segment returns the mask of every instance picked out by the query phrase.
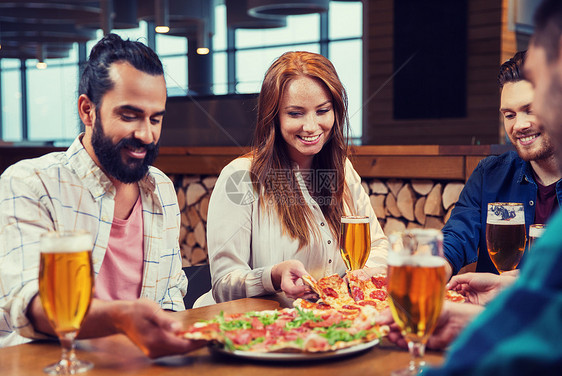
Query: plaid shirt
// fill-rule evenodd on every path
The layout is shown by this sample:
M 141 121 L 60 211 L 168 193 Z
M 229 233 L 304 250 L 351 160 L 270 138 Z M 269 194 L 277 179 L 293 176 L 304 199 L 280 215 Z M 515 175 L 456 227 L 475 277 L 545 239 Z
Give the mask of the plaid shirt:
M 115 187 L 82 146 L 79 136 L 66 152 L 52 153 L 39 158 L 21 161 L 7 169 L 0 179 L 0 347 L 26 342 L 26 338 L 45 338 L 34 330 L 26 316 L 27 306 L 38 291 L 39 253 L 39 238 L 42 233 L 53 230 L 63 231 L 85 229 L 92 233 L 94 242 L 92 256 L 95 275 L 99 272 L 108 244 L 114 213 Z M 160 304 L 163 309 L 176 310 L 185 310 L 183 299 L 187 289 L 187 280 L 183 271 L 178 241 L 181 218 L 173 185 L 167 176 L 152 166 L 147 176 L 139 182 L 143 211 L 144 233 L 144 264 L 141 297 L 150 299 Z

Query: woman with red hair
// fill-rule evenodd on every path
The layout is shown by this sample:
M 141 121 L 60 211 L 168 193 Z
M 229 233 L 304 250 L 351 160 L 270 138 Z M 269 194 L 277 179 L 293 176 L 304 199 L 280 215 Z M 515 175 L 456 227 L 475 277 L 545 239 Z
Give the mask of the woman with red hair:
M 308 52 L 288 52 L 277 59 L 266 73 L 259 96 L 253 149 L 250 153 L 233 161 L 223 169 L 212 193 L 208 212 L 207 233 L 213 297 L 218 302 L 284 291 L 290 297 L 306 296 L 308 292 L 300 277 L 309 274 L 317 279 L 336 273 L 343 275 L 346 269 L 340 254 L 339 243 L 340 221 L 343 215 L 369 216 L 372 249 L 366 266 L 385 271 L 388 242 L 377 220 L 368 196 L 362 188 L 360 179 L 348 158 L 347 134 L 348 118 L 346 92 L 331 62 L 321 55 Z

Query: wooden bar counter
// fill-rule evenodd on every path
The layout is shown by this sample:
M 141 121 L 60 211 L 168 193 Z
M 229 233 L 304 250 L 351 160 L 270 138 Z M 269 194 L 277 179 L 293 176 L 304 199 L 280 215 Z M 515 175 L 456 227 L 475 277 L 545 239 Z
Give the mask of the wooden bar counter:
M 295 361 L 271 362 L 241 359 L 213 353 L 205 347 L 185 355 L 152 360 L 144 356 L 142 352 L 123 335 L 116 335 L 104 338 L 78 341 L 77 357 L 94 362 L 94 368 L 83 375 L 87 376 L 106 375 L 116 375 L 157 376 L 176 375 L 225 376 L 232 375 L 265 376 L 288 375 L 294 376 L 361 375 L 389 375 L 394 370 L 406 367 L 409 361 L 409 355 L 406 350 L 400 349 L 385 340 L 368 350 L 341 358 L 306 361 Z M 0 349 L 0 376 L 26 376 L 43 375 L 43 367 L 56 361 L 60 358 L 61 349 L 58 343 L 42 341 Z M 281 308 L 287 304 L 279 299 L 247 298 L 210 306 L 174 313 L 186 326 L 202 319 L 207 319 L 221 312 L 231 313 Z M 438 352 L 427 352 L 426 357 L 427 364 L 438 365 L 443 361 L 443 354 Z
M 376 177 L 381 178 L 404 178 L 466 180 L 470 175 L 479 160 L 489 155 L 499 154 L 511 148 L 506 145 L 403 145 L 369 146 L 351 147 L 352 160 L 357 171 L 362 178 Z M 204 175 L 218 175 L 223 167 L 233 159 L 248 152 L 251 148 L 245 147 L 164 147 L 160 148 L 159 156 L 153 165 L 159 168 L 167 174 Z M 63 151 L 67 148 L 53 147 L 20 147 L 0 145 L 0 172 L 12 164 L 22 159 L 40 156 L 53 151 Z

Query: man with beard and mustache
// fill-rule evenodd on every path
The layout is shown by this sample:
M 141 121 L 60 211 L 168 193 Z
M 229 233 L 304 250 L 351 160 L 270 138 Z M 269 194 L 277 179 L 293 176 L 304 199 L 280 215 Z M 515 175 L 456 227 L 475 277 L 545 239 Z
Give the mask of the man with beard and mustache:
M 532 86 L 522 75 L 522 68 L 525 58 L 525 51 L 516 54 L 501 66 L 498 76 L 498 81 L 501 91 L 500 112 L 503 118 L 506 133 L 516 150 L 497 156 L 491 156 L 481 161 L 472 174 L 461 193 L 449 220 L 443 228 L 444 240 L 443 246 L 445 255 L 449 262 L 447 265 L 449 276 L 456 274 L 464 266 L 476 262 L 476 272 L 498 273 L 487 252 L 485 230 L 486 232 L 487 205 L 491 202 L 519 202 L 524 204 L 526 229 L 528 234 L 529 225 L 536 223 L 544 224 L 562 203 L 562 175 L 559 171 L 550 137 L 543 131 L 543 127 L 538 120 L 532 105 L 534 93 Z
M 115 34 L 109 34 L 94 46 L 84 67 L 79 86 L 78 111 L 86 132 L 79 135 L 66 152 L 52 153 L 39 158 L 21 161 L 6 170 L 0 181 L 0 347 L 18 344 L 37 338 L 52 338 L 54 334 L 38 298 L 39 236 L 48 231 L 88 230 L 94 241 L 92 256 L 95 278 L 94 298 L 79 334 L 79 338 L 99 337 L 116 333 L 124 333 L 150 357 L 183 353 L 199 345 L 176 336 L 180 325 L 167 311 L 185 310 L 183 299 L 187 289 L 187 279 L 183 272 L 179 244 L 180 213 L 173 184 L 165 174 L 150 166 L 156 157 L 167 96 L 162 64 L 156 54 L 140 42 L 125 41 Z
M 548 223 L 546 231 L 534 246 L 526 261 L 516 282 L 490 302 L 486 308 L 461 334 L 450 348 L 444 364 L 440 369 L 426 369 L 422 374 L 426 376 L 453 375 L 560 375 L 562 368 L 562 275 L 561 271 L 562 265 L 562 212 L 558 212 Z M 535 13 L 535 28 L 524 69 L 525 76 L 534 87 L 533 107 L 542 124 L 551 137 L 558 166 L 562 166 L 562 0 L 544 0 Z M 438 331 L 455 324 L 449 310 L 443 310 L 438 325 Z

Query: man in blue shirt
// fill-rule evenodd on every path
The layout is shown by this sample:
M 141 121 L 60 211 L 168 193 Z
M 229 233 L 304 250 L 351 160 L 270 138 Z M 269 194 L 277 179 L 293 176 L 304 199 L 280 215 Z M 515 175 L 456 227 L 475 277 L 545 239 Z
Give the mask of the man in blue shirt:
M 560 375 L 562 371 L 562 249 L 562 212 L 558 212 L 548 223 L 547 230 L 534 247 L 514 284 L 490 302 L 486 309 L 461 334 L 451 347 L 443 368 L 425 370 L 424 375 Z M 562 0 L 545 0 L 535 14 L 535 31 L 524 70 L 525 76 L 535 87 L 534 107 L 557 149 L 555 153 L 559 165 L 562 166 L 562 80 Z M 448 325 L 445 313 L 441 317 L 441 326 Z
M 549 136 L 543 132 L 543 128 L 532 109 L 534 91 L 530 83 L 522 77 L 522 66 L 525 59 L 525 52 L 519 52 L 500 67 L 498 82 L 501 89 L 500 111 L 502 115 L 506 133 L 517 152 L 511 151 L 498 156 L 491 156 L 481 161 L 472 174 L 462 191 L 450 218 L 443 229 L 444 239 L 444 253 L 449 262 L 448 268 L 449 277 L 457 273 L 461 267 L 477 261 L 476 271 L 498 273 L 487 252 L 485 231 L 486 231 L 487 204 L 491 202 L 520 202 L 524 204 L 526 229 L 528 234 L 529 225 L 535 223 L 545 223 L 562 201 L 562 174 L 559 172 Z

